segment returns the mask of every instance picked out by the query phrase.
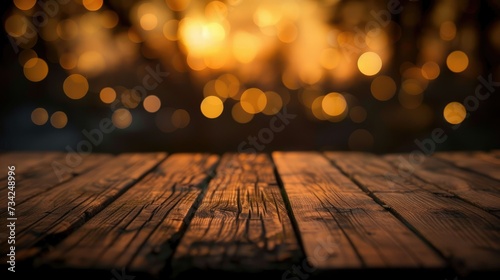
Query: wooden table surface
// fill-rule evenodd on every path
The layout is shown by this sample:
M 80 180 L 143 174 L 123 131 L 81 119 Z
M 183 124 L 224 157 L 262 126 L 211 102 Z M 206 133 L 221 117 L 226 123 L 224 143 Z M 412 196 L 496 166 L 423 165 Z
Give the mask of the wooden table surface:
M 377 155 L 353 152 L 275 152 L 271 154 L 203 154 L 129 153 L 117 155 L 103 154 L 67 154 L 56 152 L 8 152 L 0 155 L 2 188 L 0 194 L 3 201 L 0 210 L 1 221 L 6 225 L 15 218 L 15 274 L 32 273 L 58 278 L 72 279 L 76 276 L 118 280 L 147 279 L 189 279 L 201 276 L 231 276 L 235 278 L 255 278 L 300 280 L 309 279 L 345 279 L 378 275 L 386 279 L 451 279 L 475 278 L 500 279 L 500 151 L 470 151 L 466 152 L 444 152 L 424 157 L 422 153 Z M 3 224 L 0 239 L 2 275 L 8 273 L 9 233 Z M 8 166 L 15 166 L 15 209 L 7 209 L 8 188 Z

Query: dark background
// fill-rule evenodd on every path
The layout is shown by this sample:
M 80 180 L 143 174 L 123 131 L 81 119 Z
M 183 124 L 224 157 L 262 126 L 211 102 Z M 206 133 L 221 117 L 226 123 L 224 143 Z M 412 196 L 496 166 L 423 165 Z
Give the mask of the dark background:
M 273 140 L 262 151 L 283 150 L 348 150 L 357 149 L 380 153 L 410 151 L 416 148 L 414 140 L 428 138 L 433 129 L 442 128 L 447 134 L 448 138 L 444 143 L 437 145 L 437 150 L 485 150 L 500 148 L 499 111 L 500 99 L 498 89 L 486 100 L 456 129 L 443 119 L 443 108 L 451 101 L 462 102 L 466 96 L 473 95 L 478 82 L 477 75 L 493 75 L 493 80 L 500 81 L 499 50 L 492 45 L 489 31 L 492 25 L 499 21 L 500 1 L 456 1 L 466 4 L 455 24 L 458 30 L 468 23 L 475 27 L 477 46 L 469 58 L 479 67 L 467 75 L 455 74 L 441 64 L 441 75 L 429 84 L 424 93 L 423 103 L 431 110 L 407 109 L 400 107 L 397 96 L 386 102 L 377 101 L 370 93 L 370 83 L 373 78 L 360 75 L 354 83 L 345 86 L 321 84 L 324 93 L 334 90 L 353 96 L 347 103 L 361 105 L 367 110 L 367 119 L 361 123 L 354 123 L 348 118 L 336 123 L 311 119 L 297 99 L 301 90 L 288 90 L 278 81 L 272 89 L 278 92 L 288 91 L 291 98 L 286 110 L 298 116 L 282 131 L 275 134 Z M 67 74 L 60 66 L 49 62 L 49 75 L 43 81 L 35 83 L 28 81 L 9 42 L 6 32 L 2 27 L 2 50 L 0 110 L 0 151 L 23 150 L 59 150 L 76 149 L 77 144 L 84 138 L 81 131 L 97 128 L 100 120 L 111 116 L 111 108 L 99 102 L 98 91 L 91 89 L 84 99 L 70 101 L 64 95 L 61 85 Z M 256 136 L 262 128 L 269 127 L 269 121 L 275 116 L 256 115 L 250 123 L 240 124 L 232 120 L 230 109 L 226 108 L 218 119 L 207 119 L 200 112 L 199 105 L 203 97 L 202 88 L 189 71 L 185 73 L 176 73 L 166 65 L 161 67 L 170 74 L 155 92 L 162 97 L 162 105 L 188 110 L 191 119 L 188 127 L 169 133 L 161 132 L 155 125 L 154 117 L 139 107 L 132 111 L 133 121 L 130 127 L 104 135 L 104 143 L 93 147 L 93 151 L 114 153 L 128 151 L 154 151 L 163 150 L 171 152 L 194 151 L 221 152 L 237 150 L 239 144 L 250 136 Z M 419 48 L 418 42 L 423 35 L 430 14 L 438 1 L 403 1 L 406 6 L 405 12 L 392 18 L 395 23 L 402 26 L 400 39 L 391 44 L 394 52 L 389 64 L 385 64 L 380 74 L 388 75 L 398 81 L 400 65 L 406 61 L 416 61 Z M 113 84 L 132 87 L 141 81 L 134 70 L 149 65 L 154 68 L 158 60 L 138 56 L 132 65 L 110 71 L 89 80 L 89 84 Z M 69 123 L 62 129 L 57 129 L 48 124 L 39 127 L 31 122 L 31 112 L 38 107 L 45 107 L 49 113 L 60 110 L 68 115 Z M 357 129 L 368 130 L 373 136 L 373 143 L 355 148 L 349 146 L 349 136 Z M 125 9 L 116 7 L 116 1 L 105 1 L 105 6 L 118 14 L 121 20 L 116 29 L 125 29 L 130 26 Z M 412 29 L 404 27 L 405 16 L 411 16 L 412 11 L 418 11 L 419 22 Z M 281 76 L 279 59 L 269 61 L 275 71 L 267 74 L 279 81 Z M 11 1 L 2 1 L 3 23 L 13 7 Z M 33 48 L 41 56 L 48 48 L 40 39 Z M 341 20 L 332 14 L 332 23 Z M 341 5 L 351 1 L 339 1 Z

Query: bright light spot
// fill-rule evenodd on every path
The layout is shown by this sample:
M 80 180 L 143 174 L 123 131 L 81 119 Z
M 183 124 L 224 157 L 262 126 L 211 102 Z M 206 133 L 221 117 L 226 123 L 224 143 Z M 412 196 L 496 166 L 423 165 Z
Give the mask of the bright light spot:
M 69 98 L 74 99 L 80 99 L 84 97 L 87 93 L 89 88 L 89 85 L 87 79 L 83 76 L 79 74 L 72 74 L 66 78 L 63 84 L 63 89 L 65 93 Z
M 343 95 L 339 94 L 341 93 L 332 92 L 324 96 L 324 97 L 321 104 L 323 111 L 328 115 L 334 117 L 339 116 L 344 113 L 347 108 L 347 103 Z
M 103 103 L 109 104 L 116 100 L 116 91 L 112 88 L 108 87 L 104 87 L 106 88 L 101 89 L 100 94 L 100 98 Z
M 57 111 L 53 113 L 50 119 L 52 126 L 58 129 L 64 128 L 67 124 L 68 120 L 67 116 L 64 112 L 60 111 Z
M 206 5 L 205 10 L 205 15 L 207 19 L 215 21 L 220 21 L 226 18 L 228 11 L 226 4 L 220 1 L 211 1 Z
M 48 112 L 43 108 L 37 108 L 33 110 L 31 116 L 32 122 L 37 125 L 44 125 L 48 120 Z
M 243 92 L 240 99 L 241 107 L 248 113 L 252 114 L 256 114 L 262 112 L 265 108 L 267 104 L 267 99 L 266 94 L 259 89 L 257 88 L 249 88 Z
M 286 21 L 280 21 L 280 22 L 277 26 L 277 31 L 278 31 L 277 35 L 279 40 L 284 43 L 290 43 L 294 42 L 298 35 L 298 30 L 294 22 L 288 20 Z
M 90 11 L 95 11 L 99 10 L 102 6 L 103 4 L 103 0 L 83 0 L 82 3 L 85 8 Z
M 140 19 L 140 23 L 141 27 L 145 30 L 152 30 L 157 27 L 158 21 L 157 16 L 151 13 L 146 13 L 148 14 L 144 14 Z
M 36 3 L 36 0 L 15 0 L 13 1 L 16 7 L 21 10 L 28 10 L 32 8 Z
M 242 105 L 238 102 L 232 107 L 232 111 L 231 111 L 233 119 L 237 122 L 242 124 L 250 122 L 253 118 L 254 115 L 246 112 L 241 106 Z
M 432 61 L 428 61 L 430 62 L 427 62 L 423 65 L 421 70 L 422 74 L 423 77 L 429 80 L 433 80 L 437 78 L 439 76 L 440 72 L 440 68 L 438 64 Z
M 129 127 L 132 122 L 132 116 L 129 110 L 124 108 L 120 108 L 113 112 L 112 117 L 112 121 L 115 127 L 122 129 Z
M 184 128 L 188 126 L 190 121 L 190 116 L 188 112 L 186 110 L 182 109 L 178 109 L 173 112 L 171 120 L 173 125 L 177 128 Z
M 468 57 L 464 52 L 460 51 L 454 51 L 448 55 L 446 62 L 449 69 L 453 72 L 458 73 L 463 71 L 468 67 L 469 61 Z
M 454 23 L 450 21 L 445 21 L 447 22 L 443 22 L 440 27 L 440 35 L 441 39 L 446 41 L 450 41 L 454 39 L 456 35 L 456 27 Z
M 179 36 L 183 43 L 187 48 L 190 55 L 203 56 L 216 52 L 221 43 L 226 38 L 226 33 L 223 26 L 220 23 L 214 22 L 207 23 L 193 18 L 183 18 L 179 24 Z
M 38 82 L 42 80 L 47 76 L 48 72 L 48 66 L 46 62 L 42 59 L 38 58 L 31 58 L 24 64 L 23 69 L 24 74 L 27 79 L 33 82 Z
M 367 116 L 367 112 L 366 111 L 363 107 L 359 106 L 355 106 L 351 108 L 350 107 L 349 115 L 351 119 L 354 123 L 361 123 L 365 121 Z
M 267 103 L 266 106 L 262 112 L 263 114 L 268 115 L 273 115 L 278 113 L 281 109 L 283 105 L 283 102 L 281 97 L 278 93 L 271 91 L 266 91 L 265 94 L 267 99 Z
M 219 97 L 215 96 L 206 96 L 201 103 L 200 108 L 203 115 L 208 118 L 213 119 L 218 117 L 222 114 L 224 107 L 222 100 Z
M 237 77 L 232 74 L 227 73 L 229 74 L 224 74 L 222 75 L 216 80 L 215 85 L 215 89 L 217 94 L 221 97 L 227 97 L 234 98 L 238 95 L 240 87 L 240 83 Z
M 158 111 L 160 109 L 161 105 L 161 101 L 157 96 L 153 95 L 150 95 L 146 97 L 143 102 L 143 106 L 146 111 L 150 113 L 154 113 Z
M 364 52 L 359 58 L 357 64 L 360 71 L 362 73 L 367 76 L 372 76 L 376 74 L 381 70 L 382 66 L 382 61 L 378 54 L 374 52 Z
M 443 115 L 446 121 L 451 124 L 459 124 L 463 122 L 467 115 L 465 107 L 460 103 L 458 102 L 449 102 L 445 107 L 443 111 Z
M 348 140 L 348 145 L 351 150 L 360 150 L 364 151 L 369 149 L 372 148 L 374 141 L 373 135 L 368 131 L 364 129 L 358 129 L 354 131 L 353 131 L 350 136 Z
M 338 50 L 336 49 L 331 48 L 327 48 L 322 51 L 320 57 L 320 62 L 322 66 L 326 69 L 331 70 L 335 68 L 339 65 L 340 61 L 340 54 Z
M 374 98 L 380 101 L 386 101 L 392 98 L 394 95 L 396 91 L 396 83 L 391 77 L 382 75 L 377 77 L 372 81 L 371 86 L 371 92 Z
M 239 31 L 241 32 L 237 32 L 233 39 L 232 49 L 235 57 L 239 62 L 244 63 L 249 63 L 255 58 L 259 51 L 261 46 L 261 43 L 258 37 L 250 33 Z

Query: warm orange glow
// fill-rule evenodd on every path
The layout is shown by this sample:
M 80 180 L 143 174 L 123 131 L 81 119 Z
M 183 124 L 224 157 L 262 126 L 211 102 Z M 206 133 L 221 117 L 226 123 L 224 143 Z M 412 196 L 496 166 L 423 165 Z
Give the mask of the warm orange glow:
M 100 98 L 103 103 L 109 104 L 116 100 L 116 91 L 112 88 L 108 87 L 104 87 L 106 88 L 101 89 L 100 94 Z
M 26 18 L 19 14 L 13 14 L 7 18 L 4 25 L 6 31 L 10 36 L 15 37 L 20 37 L 24 35 L 26 33 L 29 22 Z
M 28 49 L 21 51 L 18 56 L 18 60 L 21 66 L 24 66 L 27 61 L 33 58 L 38 58 L 38 56 L 36 52 L 31 49 Z
M 48 66 L 46 62 L 42 59 L 38 58 L 31 58 L 24 64 L 23 69 L 24 74 L 27 79 L 33 82 L 38 82 L 42 80 L 47 76 L 48 72 Z
M 37 108 L 33 110 L 31 116 L 32 122 L 37 125 L 44 125 L 48 120 L 48 112 L 43 108 Z
M 100 15 L 100 22 L 103 27 L 108 28 L 113 28 L 118 24 L 119 20 L 118 16 L 114 11 L 106 10 L 107 11 L 103 11 Z
M 134 90 L 132 90 L 126 89 L 122 91 L 121 96 L 121 102 L 126 108 L 133 109 L 139 106 L 141 99 L 140 93 Z
M 66 78 L 63 84 L 63 89 L 65 93 L 69 98 L 74 99 L 80 99 L 84 97 L 87 93 L 89 88 L 89 85 L 87 79 L 83 76 L 79 74 L 72 74 Z
M 154 113 L 158 111 L 161 107 L 161 101 L 157 96 L 153 95 L 150 95 L 146 97 L 143 102 L 143 106 L 146 111 L 150 113 Z
M 237 122 L 242 124 L 250 122 L 253 118 L 254 115 L 246 112 L 241 106 L 242 105 L 238 102 L 232 107 L 232 111 L 231 111 L 233 119 Z
M 266 91 L 265 94 L 267 101 L 267 103 L 262 113 L 268 115 L 273 115 L 278 113 L 281 109 L 283 105 L 283 102 L 281 97 L 278 93 L 271 91 Z
M 321 104 L 323 111 L 328 115 L 332 117 L 340 116 L 342 114 L 346 111 L 347 107 L 347 103 L 344 97 L 344 96 L 339 93 L 335 92 L 333 92 L 324 96 L 324 97 Z
M 405 79 L 402 84 L 402 89 L 408 94 L 413 95 L 417 95 L 422 93 L 424 89 L 418 80 L 409 78 L 411 79 Z
M 443 22 L 440 27 L 440 35 L 441 39 L 446 41 L 450 41 L 454 39 L 456 35 L 456 27 L 454 23 L 450 21 L 445 21 L 447 22 Z
M 75 54 L 69 53 L 65 53 L 61 55 L 59 59 L 59 63 L 63 69 L 69 70 L 73 69 L 77 66 L 78 60 L 78 59 Z
M 177 29 L 178 31 L 179 21 L 174 19 L 173 19 L 166 22 L 163 27 L 163 34 L 165 37 L 167 39 L 171 41 L 176 41 L 178 40 L 178 36 Z
M 449 69 L 453 72 L 457 73 L 462 72 L 468 67 L 469 61 L 468 57 L 464 52 L 460 51 L 454 51 L 448 55 L 446 62 Z
M 328 49 L 324 49 L 321 53 L 320 62 L 322 66 L 326 69 L 331 70 L 335 68 L 339 65 L 340 61 L 340 56 L 341 56 L 340 52 L 336 49 L 330 48 L 326 48 Z
M 23 10 L 28 10 L 32 8 L 36 4 L 36 0 L 13 0 L 14 4 L 18 9 Z
M 190 116 L 188 112 L 186 110 L 182 109 L 178 109 L 173 112 L 171 120 L 173 125 L 177 128 L 184 128 L 188 126 L 190 122 Z
M 200 108 L 203 115 L 208 118 L 213 119 L 217 118 L 218 117 L 222 114 L 224 107 L 222 100 L 219 97 L 215 96 L 206 96 L 201 103 Z
M 250 33 L 239 31 L 233 38 L 232 50 L 235 57 L 239 62 L 244 63 L 248 63 L 252 61 L 257 55 L 261 46 L 260 41 L 258 37 Z
M 443 111 L 443 115 L 446 121 L 451 124 L 458 124 L 462 123 L 465 119 L 467 115 L 465 107 L 460 103 L 458 102 L 449 102 L 445 107 Z
M 357 65 L 361 73 L 367 76 L 372 76 L 376 74 L 381 70 L 382 66 L 382 61 L 380 57 L 377 53 L 373 52 L 368 52 L 364 53 L 359 57 Z
M 220 1 L 211 1 L 206 5 L 205 10 L 205 15 L 207 19 L 214 21 L 221 21 L 227 17 L 228 13 L 228 9 L 225 3 L 224 3 Z
M 57 111 L 53 113 L 50 119 L 50 121 L 53 127 L 59 129 L 64 128 L 67 124 L 68 120 L 67 116 L 64 112 L 60 111 Z
M 71 40 L 77 37 L 79 33 L 79 30 L 78 25 L 74 20 L 70 19 L 66 19 L 59 22 L 57 25 L 56 31 L 59 37 L 64 40 Z
M 440 72 L 440 68 L 438 64 L 432 61 L 428 61 L 430 62 L 426 62 L 422 67 L 422 76 L 427 79 L 429 80 L 433 80 L 437 78 L 439 76 Z
M 112 116 L 112 121 L 114 126 L 120 129 L 124 129 L 128 127 L 129 127 L 132 122 L 132 116 L 129 110 L 124 108 L 120 108 L 115 111 Z
M 82 3 L 85 8 L 90 11 L 95 11 L 99 10 L 102 6 L 103 4 L 103 0 L 83 0 Z
M 145 30 L 152 30 L 156 28 L 158 23 L 158 19 L 156 15 L 151 13 L 147 13 L 147 14 L 142 15 L 140 19 L 140 23 L 141 27 Z
M 256 114 L 262 112 L 265 108 L 267 104 L 267 99 L 266 94 L 259 89 L 257 88 L 252 88 L 245 90 L 242 94 L 240 100 L 242 108 L 248 113 L 252 114 Z
M 386 101 L 391 99 L 394 95 L 396 91 L 396 83 L 391 77 L 382 75 L 377 77 L 372 81 L 371 86 L 371 92 L 374 98 L 380 101 Z
M 190 54 L 199 57 L 208 55 L 217 51 L 217 48 L 221 46 L 222 41 L 226 38 L 226 32 L 224 28 L 220 23 L 214 22 L 207 23 L 197 19 L 186 17 L 179 22 L 179 35 L 182 42 L 186 47 L 189 53 Z
M 106 67 L 106 63 L 103 56 L 98 52 L 94 51 L 89 51 L 82 53 L 78 59 L 77 67 L 80 72 L 85 74 L 91 76 L 98 74 L 103 71 Z
M 182 11 L 186 9 L 189 5 L 191 1 L 192 0 L 166 0 L 166 2 L 169 8 L 174 11 Z

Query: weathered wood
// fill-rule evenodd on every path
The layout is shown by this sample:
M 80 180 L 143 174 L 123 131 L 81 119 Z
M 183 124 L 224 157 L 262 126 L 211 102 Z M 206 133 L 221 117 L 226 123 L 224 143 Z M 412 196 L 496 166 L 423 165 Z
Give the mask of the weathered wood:
M 225 154 L 222 159 L 215 177 L 209 184 L 206 195 L 194 216 L 174 255 L 172 266 L 177 274 L 193 269 L 214 270 L 225 272 L 257 272 L 269 270 L 283 270 L 288 268 L 298 260 L 300 256 L 299 246 L 275 177 L 272 163 L 266 155 Z
M 500 180 L 500 160 L 487 154 L 483 152 L 441 152 L 434 155 L 434 156 L 440 159 L 451 163 L 459 167 L 479 173 L 497 180 Z
M 500 264 L 498 260 L 500 254 L 500 219 L 478 208 L 467 203 L 453 195 L 433 192 L 428 189 L 415 190 L 409 191 L 398 184 L 393 184 L 394 191 L 375 190 L 361 182 L 362 187 L 381 202 L 391 208 L 400 218 L 429 242 L 451 261 L 453 267 L 463 274 L 472 271 L 500 270 Z M 345 153 L 328 153 L 327 155 L 346 173 L 359 182 L 359 178 L 369 179 L 375 176 L 388 178 L 392 177 L 397 178 L 401 177 L 401 172 L 389 165 L 380 158 L 368 154 L 360 155 Z M 358 166 L 358 169 L 368 168 L 371 163 L 379 161 L 376 165 L 390 167 L 385 170 L 381 169 L 372 175 L 367 175 L 362 172 L 355 173 L 344 166 Z M 413 176 L 410 172 L 407 176 Z M 344 163 L 349 161 L 349 165 Z
M 383 207 L 375 202 L 350 180 L 328 162 L 322 155 L 316 153 L 274 152 L 273 157 L 290 203 L 292 212 L 298 227 L 306 255 L 313 266 L 324 269 L 377 268 L 395 268 L 399 267 L 412 268 L 430 267 L 437 268 L 444 267 L 445 263 L 435 252 Z
M 17 171 L 25 173 L 30 171 L 32 167 L 39 165 L 41 163 L 47 163 L 56 158 L 64 157 L 64 154 L 57 152 L 9 152 L 0 154 L 0 167 L 5 168 L 5 172 L 0 172 L 0 180 L 6 179 L 7 175 L 7 166 L 15 165 Z
M 58 267 L 89 268 L 110 270 L 114 268 L 126 267 L 127 271 L 133 274 L 138 272 L 156 275 L 167 265 L 167 260 L 172 254 L 171 244 L 176 243 L 192 213 L 218 158 L 214 155 L 200 154 L 175 154 L 170 157 L 116 200 L 59 244 L 46 256 L 42 257 L 46 264 Z
M 77 164 L 73 166 L 68 165 L 65 160 L 70 154 L 57 154 L 53 157 L 40 157 L 44 159 L 36 164 L 26 167 L 20 167 L 16 168 L 16 205 L 18 206 L 30 198 L 42 194 L 48 190 L 75 177 L 92 169 L 101 164 L 105 164 L 110 160 L 112 156 L 107 154 L 93 154 L 87 155 Z M 7 189 L 3 188 L 0 191 L 0 197 L 7 197 Z M 6 185 L 7 179 L 0 180 L 0 185 Z M 0 215 L 6 213 L 1 210 Z M 57 171 L 53 168 L 59 168 Z
M 412 176 L 457 196 L 491 213 L 497 215 L 500 210 L 500 182 L 476 173 L 458 169 L 449 163 L 444 161 L 439 160 L 433 157 L 428 157 L 414 165 L 406 172 L 412 172 Z M 405 155 L 387 155 L 382 158 L 390 162 L 395 162 L 395 158 L 400 157 Z
M 60 241 L 65 236 L 80 226 L 124 192 L 147 172 L 165 158 L 165 153 L 153 153 L 149 154 L 123 154 L 108 161 L 105 167 L 92 170 L 65 183 L 58 185 L 41 195 L 30 198 L 16 209 L 16 215 L 21 218 L 23 223 L 19 222 L 16 228 L 16 261 L 22 261 L 38 253 L 47 246 Z

